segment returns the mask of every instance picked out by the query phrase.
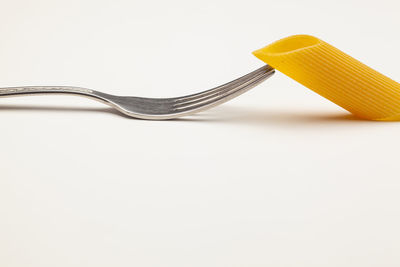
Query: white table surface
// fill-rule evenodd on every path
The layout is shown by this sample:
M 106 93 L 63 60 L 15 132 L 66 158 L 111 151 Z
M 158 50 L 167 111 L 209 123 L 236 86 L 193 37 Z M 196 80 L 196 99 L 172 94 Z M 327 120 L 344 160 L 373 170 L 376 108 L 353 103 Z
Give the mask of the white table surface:
M 43 96 L 0 99 L 0 267 L 86 266 L 286 266 L 363 266 L 400 266 L 400 248 L 400 122 L 375 122 L 358 120 L 340 108 L 281 74 L 277 73 L 263 84 L 227 104 L 197 115 L 174 121 L 147 121 L 130 119 L 97 102 L 73 96 Z M 156 97 L 176 96 L 195 92 L 222 84 L 263 65 L 251 52 L 281 38 L 294 34 L 304 33 L 318 36 L 394 79 L 400 80 L 399 2 L 394 0 L 373 1 L 363 0 L 331 1 L 303 0 L 192 1 L 66 0 L 0 0 L 0 87 L 26 85 L 70 85 L 86 87 L 114 94 Z

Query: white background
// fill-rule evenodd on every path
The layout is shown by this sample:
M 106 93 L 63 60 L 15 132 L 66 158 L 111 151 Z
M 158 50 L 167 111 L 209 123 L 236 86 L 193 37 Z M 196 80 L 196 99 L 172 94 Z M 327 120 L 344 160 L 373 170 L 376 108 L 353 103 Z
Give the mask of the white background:
M 174 121 L 147 121 L 130 119 L 97 102 L 72 96 L 43 96 L 0 99 L 0 267 L 100 266 L 305 266 L 400 266 L 400 140 L 400 122 L 363 122 L 278 72 L 263 84 L 227 104 L 197 115 Z M 0 86 L 39 85 L 69 85 L 86 87 L 114 94 L 156 97 L 178 96 L 204 90 L 234 79 L 263 65 L 251 52 L 281 38 L 294 34 L 311 34 L 317 36 L 394 79 L 400 80 L 399 2 L 395 0 L 372 1 L 368 0 L 325 1 L 297 0 L 196 1 L 68 0 L 0 0 Z

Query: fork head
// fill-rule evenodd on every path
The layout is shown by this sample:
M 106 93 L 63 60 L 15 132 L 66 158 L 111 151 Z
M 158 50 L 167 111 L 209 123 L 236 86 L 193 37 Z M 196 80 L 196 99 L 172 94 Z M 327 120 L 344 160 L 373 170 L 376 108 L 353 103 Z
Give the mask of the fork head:
M 268 78 L 274 73 L 274 69 L 270 66 L 266 65 L 244 76 L 225 84 L 212 89 L 195 94 L 171 98 L 152 98 L 132 97 L 114 96 L 96 92 L 102 95 L 103 100 L 125 114 L 129 116 L 142 119 L 159 120 L 171 119 L 196 113 L 213 107 L 219 105 L 244 93 L 262 82 Z

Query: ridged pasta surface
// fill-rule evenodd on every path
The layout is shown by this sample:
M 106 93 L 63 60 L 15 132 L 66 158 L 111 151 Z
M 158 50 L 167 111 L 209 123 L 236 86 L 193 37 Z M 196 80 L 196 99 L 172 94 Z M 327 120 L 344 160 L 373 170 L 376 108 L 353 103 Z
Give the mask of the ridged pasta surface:
M 254 52 L 254 55 L 276 69 L 357 116 L 367 119 L 378 120 L 392 119 L 397 118 L 400 114 L 400 84 L 369 67 L 327 43 L 315 37 L 307 35 L 296 35 L 280 40 Z

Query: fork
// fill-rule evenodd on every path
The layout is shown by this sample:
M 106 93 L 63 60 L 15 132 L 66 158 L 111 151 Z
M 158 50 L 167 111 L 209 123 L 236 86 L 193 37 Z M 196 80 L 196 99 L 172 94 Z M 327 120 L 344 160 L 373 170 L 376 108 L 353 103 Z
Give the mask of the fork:
M 123 96 L 118 96 L 104 93 L 86 88 L 66 86 L 35 86 L 13 87 L 0 88 L 0 97 L 22 96 L 27 95 L 50 94 L 70 94 L 88 97 L 106 104 L 131 117 L 150 120 L 161 120 L 172 119 L 196 113 L 214 107 L 230 100 L 244 93 L 262 82 L 268 78 L 274 73 L 274 69 L 268 65 L 266 65 L 250 73 L 232 81 L 217 87 L 194 94 L 179 97 L 167 98 L 150 98 Z

